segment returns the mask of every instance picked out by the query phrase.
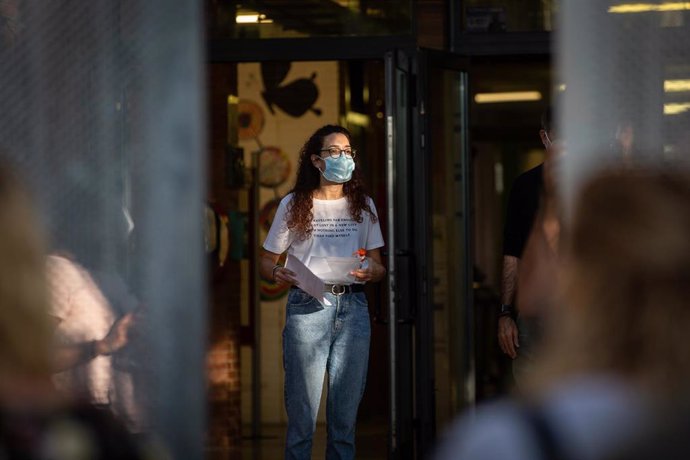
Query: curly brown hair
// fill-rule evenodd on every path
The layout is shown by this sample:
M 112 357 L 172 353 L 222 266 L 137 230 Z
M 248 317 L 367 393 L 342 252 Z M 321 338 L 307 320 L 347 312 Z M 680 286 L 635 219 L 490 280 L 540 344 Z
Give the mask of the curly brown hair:
M 313 165 L 311 161 L 311 155 L 320 155 L 325 137 L 335 133 L 344 134 L 351 142 L 351 133 L 345 128 L 338 125 L 325 125 L 317 130 L 305 143 L 300 152 L 299 163 L 295 185 L 290 192 L 293 196 L 288 208 L 287 226 L 305 239 L 311 236 L 312 232 L 313 208 L 313 194 L 320 186 L 320 173 Z M 363 221 L 362 212 L 365 211 L 369 213 L 373 222 L 377 222 L 377 217 L 367 202 L 367 198 L 361 172 L 358 166 L 358 158 L 355 157 L 355 167 L 351 180 L 343 184 L 343 192 L 348 201 L 349 212 L 353 220 L 359 223 Z

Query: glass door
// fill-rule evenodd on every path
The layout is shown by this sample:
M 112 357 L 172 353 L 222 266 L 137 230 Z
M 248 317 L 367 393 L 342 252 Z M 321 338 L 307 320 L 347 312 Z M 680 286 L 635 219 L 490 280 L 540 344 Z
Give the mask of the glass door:
M 425 62 L 426 74 L 421 83 L 425 88 L 427 111 L 422 115 L 427 139 L 425 152 L 429 165 L 428 210 L 430 217 L 430 238 L 428 242 L 430 267 L 430 303 L 425 310 L 432 325 L 428 353 L 433 352 L 434 395 L 435 422 L 440 432 L 458 412 L 474 403 L 475 391 L 473 334 L 474 330 L 472 288 L 473 256 L 471 252 L 470 161 L 468 131 L 468 80 L 463 61 L 439 54 L 426 53 Z
M 412 165 L 412 122 L 413 118 L 412 93 L 412 62 L 409 55 L 401 51 L 393 51 L 385 55 L 386 89 L 386 156 L 388 233 L 387 237 L 389 354 L 390 380 L 389 408 L 390 412 L 389 459 L 413 459 L 414 451 L 413 373 L 414 369 L 413 356 L 414 311 L 412 299 L 417 286 L 412 281 L 414 277 L 411 259 L 413 252 L 412 222 L 416 216 L 417 208 L 411 204 L 413 185 L 411 177 Z
M 413 52 L 390 52 L 386 57 L 387 99 L 386 108 L 389 236 L 388 234 L 389 299 L 391 437 L 390 442 L 391 459 L 424 458 L 431 450 L 437 431 L 459 411 L 474 401 L 474 389 L 471 281 L 472 273 L 469 207 L 469 171 L 466 64 L 461 58 L 445 53 L 417 50 Z

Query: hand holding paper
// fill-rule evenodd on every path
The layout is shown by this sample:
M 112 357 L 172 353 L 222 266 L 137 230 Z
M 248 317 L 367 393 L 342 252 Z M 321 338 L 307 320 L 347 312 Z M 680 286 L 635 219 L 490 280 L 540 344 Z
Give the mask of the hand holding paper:
M 288 254 L 285 266 L 291 270 L 295 274 L 296 285 L 301 289 L 315 298 L 324 305 L 330 306 L 331 302 L 324 297 L 324 282 L 313 273 L 298 259 L 292 255 Z
M 280 267 L 276 265 L 273 270 L 274 281 L 280 285 L 296 285 L 295 273 L 286 267 Z

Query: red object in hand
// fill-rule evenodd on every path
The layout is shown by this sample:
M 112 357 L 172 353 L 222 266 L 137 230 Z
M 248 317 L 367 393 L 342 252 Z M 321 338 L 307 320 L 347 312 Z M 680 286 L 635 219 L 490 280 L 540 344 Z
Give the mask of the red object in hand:
M 360 267 L 358 268 L 362 269 L 366 260 L 366 253 L 367 253 L 366 249 L 362 248 L 361 248 L 357 250 L 357 253 L 359 257 L 360 261 Z

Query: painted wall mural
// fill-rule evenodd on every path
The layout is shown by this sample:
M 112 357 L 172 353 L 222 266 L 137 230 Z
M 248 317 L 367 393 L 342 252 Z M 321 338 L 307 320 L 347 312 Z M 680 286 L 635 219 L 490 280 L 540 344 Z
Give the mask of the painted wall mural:
M 338 122 L 339 106 L 339 92 L 338 63 L 333 61 L 316 62 L 290 62 L 250 63 L 238 64 L 238 105 L 239 143 L 244 151 L 244 163 L 248 166 L 252 165 L 252 159 L 258 154 L 260 162 L 259 219 L 259 244 L 265 239 L 280 201 L 294 185 L 300 150 L 308 137 L 321 125 Z M 261 304 L 261 344 L 264 363 L 261 370 L 262 380 L 262 420 L 266 423 L 284 423 L 283 393 L 282 388 L 283 379 L 281 366 L 276 366 L 275 362 L 281 362 L 281 343 L 279 338 L 284 324 L 286 288 L 277 286 L 270 280 L 260 280 Z M 250 398 L 243 398 L 242 403 L 243 422 L 247 422 L 251 413 Z M 243 392 L 249 391 L 250 378 L 242 378 Z M 243 374 L 248 372 L 243 361 Z
M 290 116 L 298 118 L 310 111 L 318 116 L 322 116 L 322 110 L 313 107 L 319 96 L 319 91 L 316 82 L 317 71 L 312 72 L 309 78 L 298 78 L 283 84 L 292 66 L 291 62 L 266 62 L 261 64 L 261 72 L 265 88 L 261 94 L 271 113 L 275 114 L 273 105 L 277 106 Z

